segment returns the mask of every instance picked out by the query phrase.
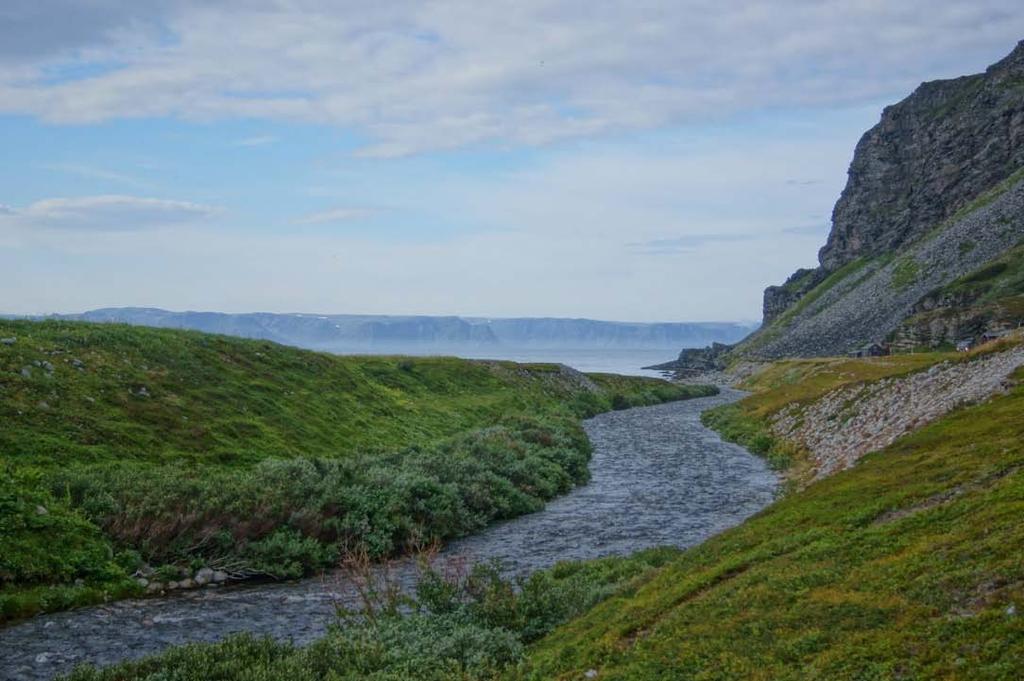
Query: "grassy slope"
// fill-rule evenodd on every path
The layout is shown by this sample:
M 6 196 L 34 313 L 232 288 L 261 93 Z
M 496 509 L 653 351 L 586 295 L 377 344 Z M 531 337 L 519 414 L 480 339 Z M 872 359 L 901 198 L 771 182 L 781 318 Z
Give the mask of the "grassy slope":
M 137 592 L 127 575 L 142 558 L 169 561 L 239 559 L 272 574 L 275 561 L 288 565 L 280 574 L 291 574 L 329 561 L 340 540 L 367 539 L 378 554 L 396 550 L 415 533 L 466 532 L 489 520 L 536 509 L 537 504 L 585 478 L 586 444 L 575 424 L 579 418 L 612 408 L 689 397 L 698 393 L 653 379 L 567 375 L 556 366 L 468 361 L 446 358 L 340 357 L 271 344 L 190 332 L 80 323 L 0 321 L 0 338 L 18 338 L 0 349 L 0 619 Z M 278 520 L 292 534 L 271 536 Z
M 588 669 L 598 669 L 600 679 L 1019 679 L 1024 673 L 1024 525 L 1024 387 L 1018 386 L 1005 396 L 958 411 L 864 459 L 856 467 L 791 494 L 751 520 L 683 554 L 637 590 L 613 598 L 552 633 L 533 648 L 520 678 L 577 679 Z M 838 384 L 912 370 L 930 360 L 916 356 L 874 361 L 825 360 L 781 363 L 755 381 L 761 390 L 741 406 L 754 422 L 790 400 L 811 398 Z

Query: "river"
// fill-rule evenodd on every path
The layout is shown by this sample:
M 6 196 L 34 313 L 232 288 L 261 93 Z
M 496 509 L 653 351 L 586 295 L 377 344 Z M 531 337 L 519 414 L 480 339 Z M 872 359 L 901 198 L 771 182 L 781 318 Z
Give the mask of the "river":
M 498 524 L 478 534 L 449 544 L 442 555 L 477 560 L 499 559 L 509 572 L 524 573 L 548 567 L 560 560 L 619 555 L 658 545 L 692 546 L 754 514 L 772 501 L 778 481 L 763 461 L 701 426 L 699 415 L 704 409 L 737 399 L 742 393 L 725 389 L 717 396 L 602 414 L 584 423 L 594 447 L 590 483 L 552 502 L 540 512 Z M 265 634 L 302 643 L 321 636 L 333 616 L 336 600 L 351 596 L 340 576 L 294 581 L 191 591 L 164 598 L 125 601 L 37 617 L 0 630 L 0 678 L 18 681 L 46 680 L 81 663 L 106 664 L 154 653 L 172 645 L 196 641 L 213 641 L 235 632 Z M 399 565 L 398 576 L 407 580 L 413 569 Z

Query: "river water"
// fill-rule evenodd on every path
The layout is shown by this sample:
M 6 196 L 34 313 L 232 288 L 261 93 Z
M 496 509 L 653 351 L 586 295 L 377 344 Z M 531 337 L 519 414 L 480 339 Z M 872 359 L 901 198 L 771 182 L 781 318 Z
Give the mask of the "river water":
M 449 544 L 442 556 L 480 560 L 499 559 L 509 572 L 524 573 L 550 566 L 558 561 L 627 553 L 657 545 L 691 546 L 759 511 L 772 500 L 778 481 L 761 460 L 740 447 L 725 442 L 700 424 L 699 415 L 704 409 L 736 399 L 742 394 L 726 389 L 718 396 L 602 414 L 584 423 L 594 447 L 590 483 L 548 504 L 543 511 L 492 526 L 479 534 Z M 104 665 L 157 652 L 169 646 L 193 641 L 213 641 L 235 632 L 264 634 L 303 643 L 322 635 L 333 615 L 336 602 L 353 597 L 340 575 L 298 581 L 189 591 L 165 598 L 125 601 L 37 617 L 0 631 L 0 679 L 15 681 L 45 680 L 85 662 Z M 396 568 L 397 579 L 409 580 L 415 570 L 403 563 Z

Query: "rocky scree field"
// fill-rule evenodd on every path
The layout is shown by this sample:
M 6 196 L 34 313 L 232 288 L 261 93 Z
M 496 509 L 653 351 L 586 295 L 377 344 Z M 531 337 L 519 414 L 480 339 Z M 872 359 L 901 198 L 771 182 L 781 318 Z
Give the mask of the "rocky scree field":
M 490 522 L 539 509 L 545 501 L 587 480 L 589 446 L 578 420 L 599 412 L 708 394 L 712 389 L 679 386 L 655 379 L 582 374 L 563 366 L 434 358 L 340 357 L 255 341 L 183 331 L 73 322 L 0 321 L 0 614 L 0 621 L 101 600 L 251 577 L 292 578 L 336 564 L 340 554 L 355 550 L 379 558 L 475 531 Z

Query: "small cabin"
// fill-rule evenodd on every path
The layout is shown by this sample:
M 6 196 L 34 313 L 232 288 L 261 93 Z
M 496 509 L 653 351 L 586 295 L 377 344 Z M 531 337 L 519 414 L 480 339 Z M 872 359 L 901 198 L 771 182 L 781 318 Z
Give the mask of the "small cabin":
M 865 345 L 849 353 L 849 356 L 861 358 L 864 357 L 875 357 L 884 356 L 889 354 L 889 348 L 881 343 L 873 342 Z
M 1005 329 L 1000 329 L 996 330 L 992 330 L 984 332 L 981 337 L 981 342 L 986 343 L 998 340 L 1009 335 L 1010 331 Z
M 956 342 L 956 350 L 959 352 L 966 352 L 970 351 L 974 347 L 974 343 L 973 339 L 962 339 Z

